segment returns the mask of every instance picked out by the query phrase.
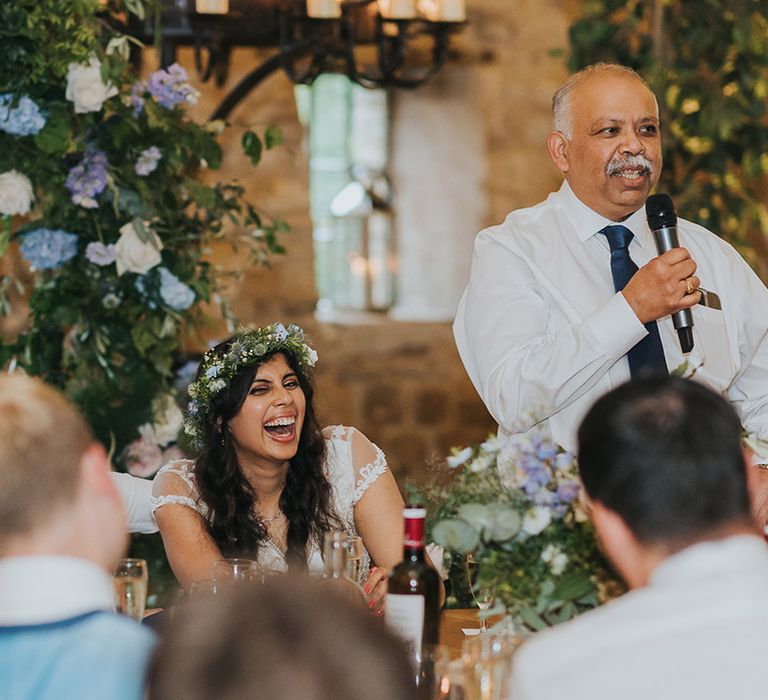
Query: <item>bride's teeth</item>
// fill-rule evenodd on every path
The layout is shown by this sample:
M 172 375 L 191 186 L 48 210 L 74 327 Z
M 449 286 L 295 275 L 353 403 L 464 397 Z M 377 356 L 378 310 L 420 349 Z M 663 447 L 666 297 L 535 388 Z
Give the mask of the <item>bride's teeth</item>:
M 280 418 L 265 424 L 265 427 L 272 427 L 293 425 L 295 422 L 295 418 L 287 417 L 284 418 Z

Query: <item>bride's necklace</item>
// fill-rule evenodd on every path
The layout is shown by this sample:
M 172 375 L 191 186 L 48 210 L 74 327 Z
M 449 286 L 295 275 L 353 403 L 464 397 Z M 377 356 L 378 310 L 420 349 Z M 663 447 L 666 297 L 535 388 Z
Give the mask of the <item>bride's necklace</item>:
M 256 516 L 260 524 L 265 528 L 272 523 L 283 519 L 287 516 L 280 510 L 273 515 L 269 517 L 265 517 L 257 512 Z

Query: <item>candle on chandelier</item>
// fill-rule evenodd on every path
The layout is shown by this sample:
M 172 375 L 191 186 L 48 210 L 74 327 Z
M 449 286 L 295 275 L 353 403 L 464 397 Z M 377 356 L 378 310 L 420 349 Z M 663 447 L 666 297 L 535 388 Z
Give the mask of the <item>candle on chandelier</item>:
M 307 0 L 307 16 L 314 18 L 337 18 L 341 16 L 341 9 L 340 0 Z
M 197 14 L 227 14 L 229 10 L 229 0 L 196 0 L 195 7 Z
M 419 0 L 419 10 L 424 17 L 431 21 L 458 22 L 462 22 L 466 20 L 466 15 L 465 0 Z
M 388 19 L 410 19 L 416 16 L 416 0 L 378 0 L 379 10 L 383 18 Z

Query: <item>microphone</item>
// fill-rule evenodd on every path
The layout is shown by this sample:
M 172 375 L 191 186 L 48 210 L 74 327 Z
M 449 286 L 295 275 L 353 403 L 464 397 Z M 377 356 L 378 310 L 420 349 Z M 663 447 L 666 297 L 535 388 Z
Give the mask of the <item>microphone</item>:
M 646 202 L 646 214 L 649 227 L 652 230 L 659 255 L 679 246 L 677 227 L 677 217 L 673 203 L 669 195 L 661 193 L 650 196 Z M 693 328 L 693 317 L 690 309 L 684 309 L 674 313 L 672 317 L 674 326 L 677 330 L 680 344 L 683 353 L 689 353 L 694 347 Z

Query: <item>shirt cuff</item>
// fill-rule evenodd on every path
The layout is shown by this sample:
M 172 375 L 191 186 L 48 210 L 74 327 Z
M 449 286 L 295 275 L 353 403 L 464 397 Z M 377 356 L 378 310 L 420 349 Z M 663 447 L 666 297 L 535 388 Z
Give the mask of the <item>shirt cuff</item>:
M 586 318 L 583 327 L 595 346 L 601 350 L 605 355 L 619 357 L 623 355 L 647 335 L 648 331 L 638 318 L 621 292 L 615 294 L 613 298 Z

